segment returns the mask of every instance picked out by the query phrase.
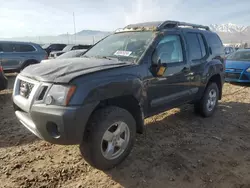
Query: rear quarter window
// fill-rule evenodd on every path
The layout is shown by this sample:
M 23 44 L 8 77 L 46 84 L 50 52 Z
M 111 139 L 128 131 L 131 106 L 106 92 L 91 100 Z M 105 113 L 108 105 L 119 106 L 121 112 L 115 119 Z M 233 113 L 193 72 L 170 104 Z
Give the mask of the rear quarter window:
M 212 49 L 212 52 L 221 53 L 223 52 L 223 45 L 221 40 L 217 34 L 213 33 L 207 33 L 206 36 L 207 41 L 209 45 Z
M 20 47 L 19 51 L 22 52 L 33 52 L 37 50 L 31 45 L 25 44 L 24 44 L 20 44 Z

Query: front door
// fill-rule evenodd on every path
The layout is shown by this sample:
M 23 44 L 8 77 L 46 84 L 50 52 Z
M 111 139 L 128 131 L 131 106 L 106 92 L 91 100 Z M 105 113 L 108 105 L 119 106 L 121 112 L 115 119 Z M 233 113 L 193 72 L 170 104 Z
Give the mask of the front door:
M 185 44 L 181 34 L 176 32 L 172 34 L 169 32 L 163 36 L 159 41 L 152 56 L 152 63 L 159 63 L 159 57 L 161 63 L 165 63 L 167 67 L 165 72 L 163 76 L 157 77 L 152 76 L 150 80 L 149 78 L 148 84 L 149 114 L 152 115 L 157 113 L 179 105 L 184 103 L 190 100 L 190 89 L 189 80 L 190 66 L 188 63 L 185 53 Z

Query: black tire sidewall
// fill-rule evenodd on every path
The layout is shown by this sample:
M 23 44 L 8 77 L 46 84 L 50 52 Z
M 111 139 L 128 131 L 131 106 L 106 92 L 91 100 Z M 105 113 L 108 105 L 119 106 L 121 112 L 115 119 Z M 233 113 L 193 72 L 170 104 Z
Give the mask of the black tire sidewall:
M 216 83 L 210 83 L 206 89 L 204 95 L 202 99 L 201 106 L 200 110 L 201 109 L 202 110 L 201 113 L 204 117 L 208 117 L 212 116 L 217 107 L 218 103 L 219 95 L 219 91 L 218 87 Z M 213 88 L 216 92 L 216 97 L 217 97 L 215 106 L 214 106 L 213 110 L 209 111 L 207 108 L 207 103 L 209 95 L 209 93 Z
M 134 144 L 136 133 L 136 124 L 134 119 L 132 115 L 127 111 L 123 109 L 117 107 L 113 107 L 112 112 L 107 115 L 108 116 L 103 116 L 108 109 L 103 109 L 103 110 L 95 113 L 99 115 L 93 118 L 99 118 L 98 120 L 94 119 L 93 121 L 95 121 L 92 126 L 91 130 L 88 136 L 88 138 L 80 147 L 83 156 L 85 156 L 85 152 L 89 152 L 87 155 L 86 161 L 90 163 L 93 166 L 99 169 L 103 170 L 107 170 L 112 168 L 123 161 L 129 154 Z M 130 131 L 130 139 L 126 149 L 125 150 L 118 158 L 111 160 L 106 159 L 103 155 L 101 151 L 101 146 L 102 138 L 105 132 L 110 126 L 119 121 L 121 121 L 126 123 Z M 88 148 L 83 148 L 86 147 Z

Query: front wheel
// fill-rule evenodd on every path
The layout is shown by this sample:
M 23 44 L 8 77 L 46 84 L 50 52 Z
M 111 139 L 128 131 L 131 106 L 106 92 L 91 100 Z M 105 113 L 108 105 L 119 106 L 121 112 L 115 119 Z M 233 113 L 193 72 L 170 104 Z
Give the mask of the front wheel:
M 195 105 L 195 111 L 196 113 L 200 113 L 203 117 L 209 117 L 213 115 L 214 111 L 215 111 L 218 104 L 219 95 L 219 91 L 218 87 L 216 83 L 210 83 L 206 89 L 202 98 L 200 102 L 196 104 Z
M 82 144 L 80 146 L 80 150 L 84 158 L 88 163 L 96 168 L 103 170 L 107 170 L 112 168 L 122 162 L 129 154 L 132 149 L 134 143 L 136 132 L 136 125 L 135 121 L 133 117 L 129 112 L 124 109 L 117 107 L 111 106 L 99 110 L 94 113 L 90 120 L 88 126 L 88 130 L 85 134 Z

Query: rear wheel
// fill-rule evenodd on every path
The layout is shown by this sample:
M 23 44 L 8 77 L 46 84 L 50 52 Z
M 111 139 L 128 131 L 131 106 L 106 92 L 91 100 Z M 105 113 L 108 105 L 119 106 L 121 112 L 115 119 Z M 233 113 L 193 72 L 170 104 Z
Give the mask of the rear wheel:
M 124 109 L 113 107 L 107 107 L 103 109 L 96 111 L 90 120 L 89 125 L 89 132 L 86 133 L 82 143 L 80 146 L 80 150 L 83 156 L 88 163 L 93 166 L 97 168 L 102 170 L 106 170 L 112 168 L 122 162 L 129 154 L 133 146 L 135 138 L 136 130 L 136 125 L 135 121 L 133 117 L 129 112 Z
M 20 72 L 30 65 L 35 64 L 37 63 L 34 62 L 28 62 L 24 64 L 19 70 L 19 72 Z
M 194 105 L 195 112 L 200 114 L 204 117 L 208 117 L 213 115 L 213 114 L 216 109 L 218 103 L 219 95 L 219 91 L 218 87 L 216 83 L 209 83 L 208 87 L 207 87 L 201 100 L 202 101 L 200 101 Z

